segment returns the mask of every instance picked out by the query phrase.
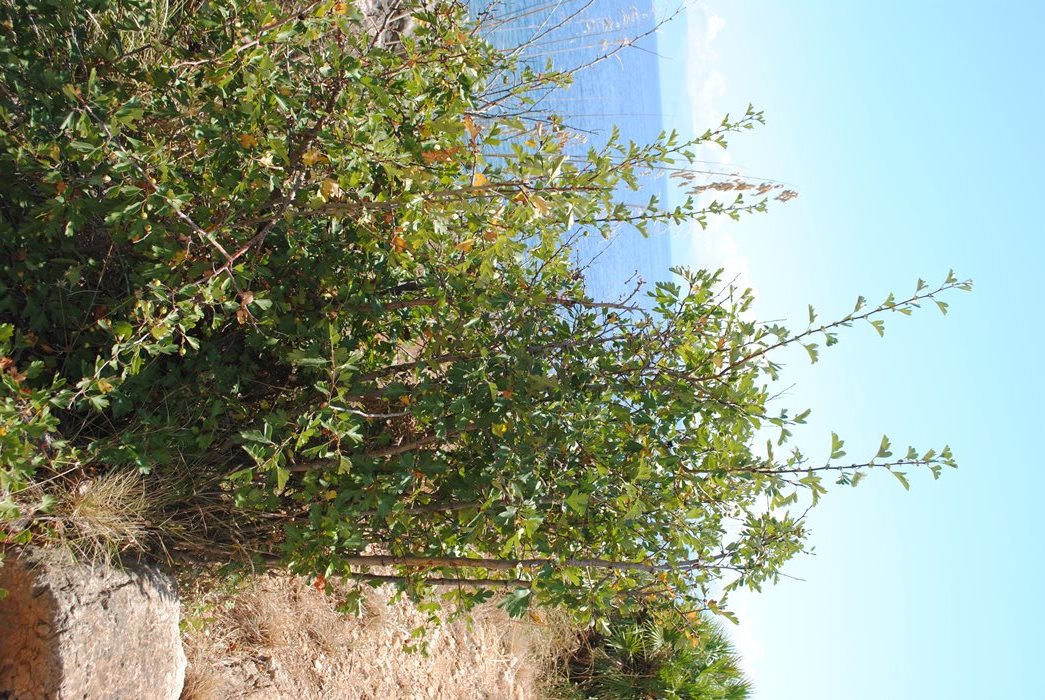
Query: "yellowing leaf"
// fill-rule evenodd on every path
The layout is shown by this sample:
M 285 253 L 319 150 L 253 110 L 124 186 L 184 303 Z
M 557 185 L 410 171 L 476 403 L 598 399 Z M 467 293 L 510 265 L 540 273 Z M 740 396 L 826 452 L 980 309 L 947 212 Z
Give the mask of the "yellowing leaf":
M 328 200 L 339 197 L 341 195 L 342 191 L 338 183 L 333 180 L 328 178 L 323 181 L 320 188 L 323 197 Z
M 301 160 L 303 164 L 310 167 L 318 163 L 325 162 L 327 161 L 326 156 L 321 152 L 315 149 L 311 149 L 302 155 Z
M 243 148 L 251 148 L 257 146 L 258 142 L 257 138 L 252 134 L 245 134 L 247 133 L 238 135 L 238 140 L 240 144 Z
M 466 115 L 463 119 L 464 125 L 470 136 L 473 140 L 477 138 L 480 132 L 479 128 L 476 124 L 474 120 L 470 115 Z
M 536 211 L 541 215 L 547 215 L 551 210 L 551 205 L 539 195 L 533 195 L 529 201 Z
M 399 403 L 404 406 L 408 406 L 413 402 L 410 396 L 405 394 L 399 397 Z
M 422 152 L 422 158 L 426 164 L 432 165 L 438 163 L 445 163 L 450 162 L 459 150 L 457 147 L 448 149 L 439 149 L 427 150 Z
M 468 239 L 457 244 L 456 249 L 466 253 L 470 252 L 474 248 L 475 240 L 473 239 Z
M 482 187 L 486 186 L 490 184 L 490 182 L 486 176 L 481 172 L 476 171 L 473 175 L 472 182 L 472 187 Z
M 487 230 L 481 235 L 485 241 L 492 242 L 498 239 L 499 233 L 493 230 Z
M 406 240 L 397 234 L 398 235 L 394 235 L 391 241 L 392 248 L 397 252 L 402 253 L 408 246 Z
M 507 424 L 503 423 L 496 423 L 491 426 L 491 431 L 494 435 L 498 436 L 502 436 L 506 434 L 508 428 Z
M 67 190 L 68 186 L 63 180 L 58 180 L 54 185 L 56 193 L 59 195 L 63 194 Z

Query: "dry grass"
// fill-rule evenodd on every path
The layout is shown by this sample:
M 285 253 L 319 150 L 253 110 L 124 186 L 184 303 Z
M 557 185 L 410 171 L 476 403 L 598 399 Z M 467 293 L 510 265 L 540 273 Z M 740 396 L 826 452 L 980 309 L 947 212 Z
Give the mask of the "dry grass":
M 489 698 L 522 700 L 546 696 L 544 684 L 555 675 L 556 661 L 570 651 L 577 638 L 577 627 L 564 615 L 543 610 L 524 620 L 511 620 L 496 605 L 481 606 L 469 619 L 461 618 L 431 627 L 420 640 L 415 632 L 425 621 L 425 615 L 407 600 L 392 601 L 389 588 L 366 589 L 362 616 L 343 616 L 334 610 L 334 598 L 314 590 L 301 579 L 286 576 L 266 575 L 252 578 L 235 591 L 213 591 L 186 597 L 185 647 L 190 662 L 184 698 L 203 700 L 212 697 L 243 698 Z M 422 640 L 428 654 L 407 651 Z
M 226 700 L 225 686 L 220 676 L 214 673 L 200 673 L 195 669 L 186 673 L 184 685 L 179 700 Z
M 33 545 L 62 560 L 69 559 L 91 565 L 115 565 L 143 557 L 158 559 L 172 565 L 176 557 L 185 562 L 247 560 L 250 555 L 243 543 L 278 543 L 280 534 L 278 517 L 234 508 L 233 494 L 217 476 L 209 476 L 201 464 L 171 463 L 161 471 L 144 477 L 133 467 L 103 471 L 93 468 L 71 470 L 33 484 L 17 493 L 14 499 L 24 517 L 11 528 L 14 533 L 24 526 L 32 532 Z
M 78 560 L 95 563 L 112 561 L 128 550 L 144 551 L 148 548 L 151 530 L 150 515 L 154 509 L 154 503 L 147 495 L 143 478 L 137 472 L 115 471 L 60 485 L 54 492 L 55 504 L 50 521 L 60 543 Z

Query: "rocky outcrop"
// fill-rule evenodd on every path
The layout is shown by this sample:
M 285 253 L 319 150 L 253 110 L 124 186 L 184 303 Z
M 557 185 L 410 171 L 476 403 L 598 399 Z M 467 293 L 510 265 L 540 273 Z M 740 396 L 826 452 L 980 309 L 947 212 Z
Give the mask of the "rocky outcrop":
M 153 567 L 137 566 L 124 569 L 83 566 L 30 556 L 9 557 L 0 570 L 0 588 L 8 589 L 8 596 L 0 601 L 0 698 L 34 699 L 138 699 L 175 700 L 181 693 L 186 663 L 179 635 L 180 606 L 172 579 Z

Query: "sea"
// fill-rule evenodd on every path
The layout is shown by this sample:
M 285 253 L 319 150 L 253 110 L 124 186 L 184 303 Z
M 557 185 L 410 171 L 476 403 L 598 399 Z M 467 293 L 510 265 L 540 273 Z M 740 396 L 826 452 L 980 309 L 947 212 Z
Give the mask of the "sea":
M 560 115 L 581 137 L 569 147 L 579 154 L 605 143 L 614 125 L 619 129 L 623 141 L 646 143 L 656 140 L 663 129 L 660 72 L 655 28 L 658 20 L 652 0 L 468 0 L 469 11 L 479 23 L 482 36 L 502 50 L 519 50 L 520 62 L 542 71 L 550 60 L 556 70 L 579 69 L 571 85 L 538 95 L 537 113 Z M 629 293 L 640 283 L 648 290 L 654 282 L 668 279 L 672 261 L 670 240 L 666 230 L 652 228 L 647 238 L 631 227 L 622 227 L 609 241 L 596 234 L 581 240 L 576 249 L 577 264 L 584 269 L 588 291 L 596 300 L 616 300 Z M 667 181 L 651 176 L 644 178 L 640 191 L 620 190 L 619 201 L 644 205 L 654 194 L 662 202 L 667 202 Z

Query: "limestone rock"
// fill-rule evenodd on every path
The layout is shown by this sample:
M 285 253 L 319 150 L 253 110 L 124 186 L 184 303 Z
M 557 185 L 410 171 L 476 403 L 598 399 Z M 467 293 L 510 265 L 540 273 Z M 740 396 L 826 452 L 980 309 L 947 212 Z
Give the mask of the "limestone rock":
M 180 608 L 173 581 L 157 569 L 145 565 L 122 569 L 61 563 L 26 555 L 17 558 L 9 555 L 0 571 L 0 588 L 8 589 L 9 595 L 0 602 L 0 697 L 21 700 L 51 699 L 176 700 L 182 691 L 186 662 L 179 635 Z

